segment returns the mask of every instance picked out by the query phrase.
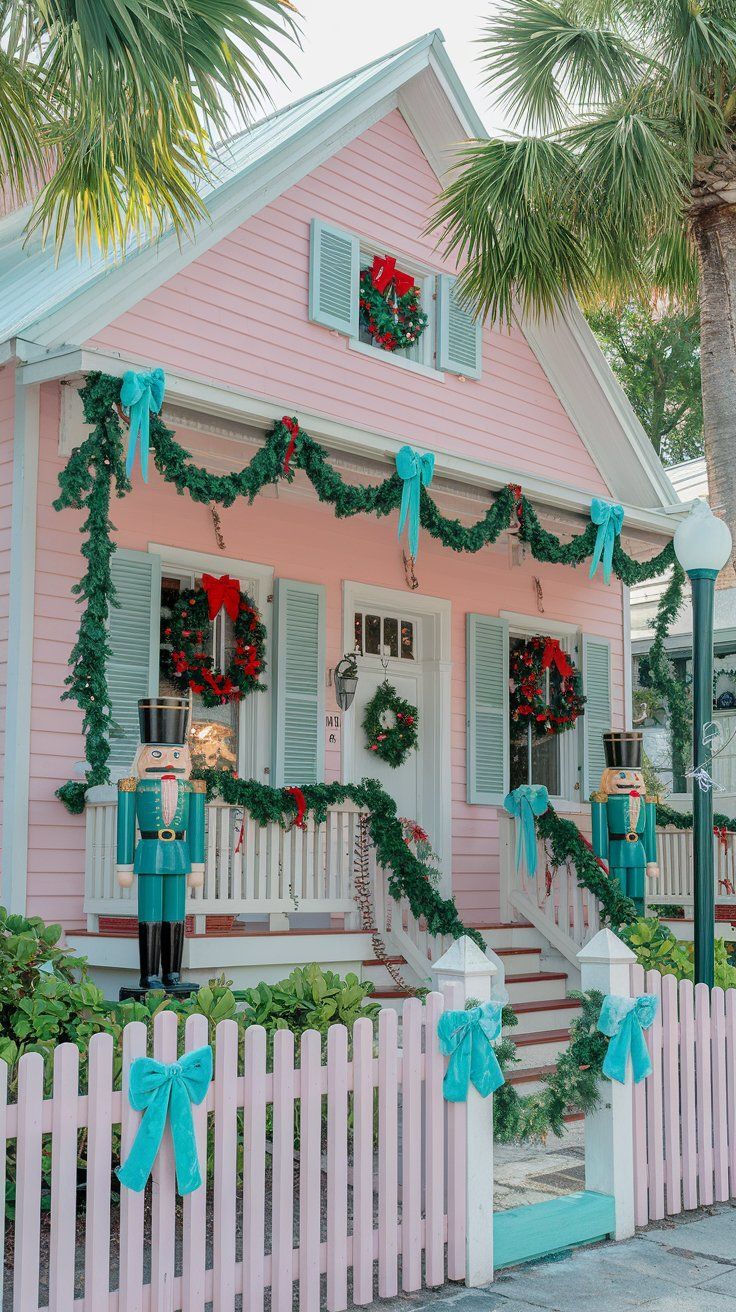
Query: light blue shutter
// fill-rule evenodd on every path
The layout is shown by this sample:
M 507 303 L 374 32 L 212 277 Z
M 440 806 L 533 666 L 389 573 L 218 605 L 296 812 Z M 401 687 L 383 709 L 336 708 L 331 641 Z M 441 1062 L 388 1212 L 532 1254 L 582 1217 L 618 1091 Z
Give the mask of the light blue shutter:
M 352 337 L 358 337 L 360 259 L 359 238 L 312 218 L 310 240 L 309 318 L 313 321 Z
M 139 698 L 156 694 L 158 690 L 158 657 L 160 641 L 160 595 L 161 563 L 158 554 L 118 549 L 111 558 L 111 571 L 119 607 L 110 609 L 108 625 L 111 654 L 108 663 L 107 675 L 113 722 L 123 733 L 111 735 L 109 763 L 113 779 L 127 773 L 133 760 L 139 739 L 137 702 Z
M 467 615 L 467 799 L 469 803 L 499 804 L 506 793 L 509 769 L 509 647 L 507 622 L 498 618 L 474 614 Z
M 438 280 L 438 334 L 437 357 L 439 369 L 476 379 L 481 377 L 482 347 L 482 320 L 474 318 L 468 309 L 462 307 L 456 297 L 455 290 L 456 280 L 448 275 L 441 275 Z
M 602 734 L 611 730 L 611 656 L 610 643 L 603 639 L 583 636 L 583 679 L 586 702 L 583 721 L 583 800 L 587 801 L 591 793 L 598 788 L 602 772 L 605 767 L 605 759 Z
M 275 589 L 273 661 L 275 696 L 272 783 L 278 787 L 322 782 L 324 774 L 325 659 L 325 590 L 323 586 L 278 578 Z

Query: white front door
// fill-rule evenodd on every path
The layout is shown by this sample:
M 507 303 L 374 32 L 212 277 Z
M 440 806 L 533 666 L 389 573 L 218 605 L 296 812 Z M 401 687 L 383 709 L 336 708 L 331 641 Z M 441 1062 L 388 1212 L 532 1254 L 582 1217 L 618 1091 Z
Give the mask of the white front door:
M 376 778 L 396 803 L 398 815 L 418 822 L 427 832 L 442 865 L 448 888 L 450 879 L 449 858 L 450 772 L 449 747 L 449 636 L 450 604 L 444 601 L 354 584 L 345 584 L 345 649 L 357 651 L 358 685 L 354 703 L 343 719 L 343 772 L 346 779 Z M 362 724 L 365 708 L 385 678 L 407 702 L 418 708 L 418 746 L 395 769 L 370 750 Z

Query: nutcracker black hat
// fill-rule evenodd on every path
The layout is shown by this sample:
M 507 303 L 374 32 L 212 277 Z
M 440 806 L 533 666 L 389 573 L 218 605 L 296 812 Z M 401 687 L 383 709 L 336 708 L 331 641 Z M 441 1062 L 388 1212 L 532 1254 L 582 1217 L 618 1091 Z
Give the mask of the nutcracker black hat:
M 174 697 L 139 698 L 138 709 L 141 742 L 145 744 L 176 745 L 184 745 L 187 737 L 190 702 L 188 698 Z
M 642 766 L 643 738 L 641 731 L 615 731 L 603 733 L 603 739 L 606 763 L 607 767 L 640 770 Z

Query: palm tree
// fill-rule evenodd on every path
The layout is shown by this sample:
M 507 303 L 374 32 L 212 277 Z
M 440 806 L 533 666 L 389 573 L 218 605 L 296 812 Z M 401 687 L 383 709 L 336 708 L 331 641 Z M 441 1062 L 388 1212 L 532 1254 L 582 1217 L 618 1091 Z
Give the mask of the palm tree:
M 479 310 L 508 322 L 517 308 L 524 314 L 549 314 L 574 294 L 586 302 L 602 297 L 623 300 L 655 291 L 701 307 L 704 440 L 712 504 L 736 534 L 736 52 L 736 0 L 506 0 L 498 16 L 487 21 L 480 42 L 486 79 L 512 112 L 519 136 L 469 142 L 435 217 L 450 249 L 467 258 L 459 289 Z
M 102 248 L 123 252 L 132 235 L 155 232 L 170 224 L 183 233 L 206 214 L 200 184 L 209 177 L 212 142 L 226 132 L 229 110 L 246 121 L 265 95 L 264 75 L 276 73 L 282 44 L 296 37 L 296 12 L 290 0 L 0 0 L 0 191 L 17 205 L 34 200 L 27 228 L 52 237 L 58 250 L 69 228 L 73 228 L 79 248 L 95 239 Z

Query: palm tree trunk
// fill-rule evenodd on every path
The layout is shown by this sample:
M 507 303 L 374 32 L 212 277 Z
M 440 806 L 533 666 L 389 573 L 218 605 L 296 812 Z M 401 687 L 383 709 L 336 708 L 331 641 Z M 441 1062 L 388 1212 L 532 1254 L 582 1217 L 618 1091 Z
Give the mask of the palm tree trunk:
M 701 375 L 703 400 L 704 442 L 709 488 L 709 498 L 712 509 L 727 522 L 736 544 L 736 208 L 723 202 L 701 210 L 698 206 L 693 217 L 693 232 L 699 253 L 701 326 Z M 718 587 L 734 587 L 736 564 L 733 557 L 719 577 Z

